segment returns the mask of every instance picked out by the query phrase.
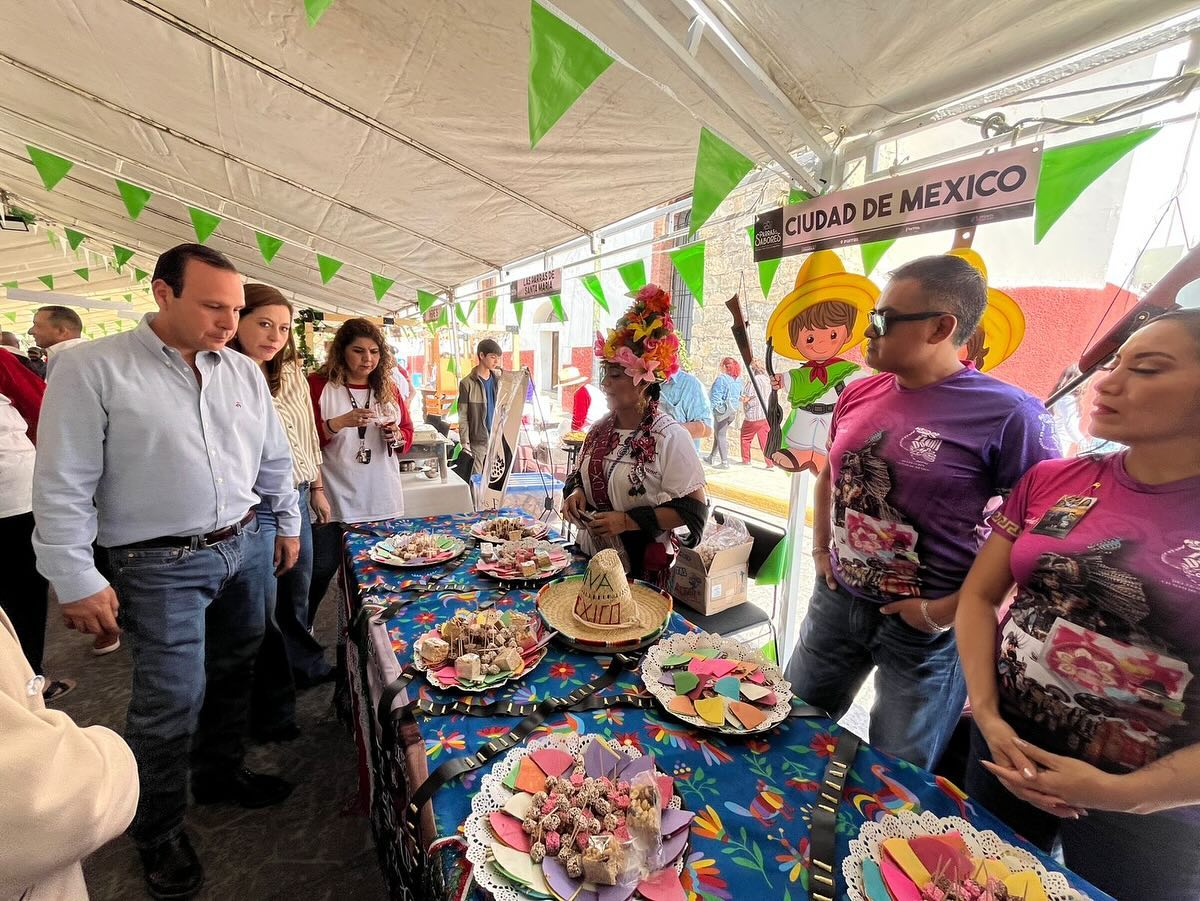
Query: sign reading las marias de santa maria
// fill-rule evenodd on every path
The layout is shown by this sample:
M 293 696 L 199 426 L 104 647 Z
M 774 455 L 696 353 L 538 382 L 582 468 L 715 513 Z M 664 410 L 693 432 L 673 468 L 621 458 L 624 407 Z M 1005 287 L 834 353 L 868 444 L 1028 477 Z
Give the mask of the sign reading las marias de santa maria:
M 1042 144 L 1036 143 L 878 181 L 856 188 L 820 196 L 804 202 L 772 210 L 755 217 L 754 258 L 756 262 L 790 255 L 897 238 L 918 233 L 966 227 L 1032 215 L 1040 170 Z
M 524 277 L 512 282 L 510 286 L 511 296 L 511 301 L 515 303 L 530 299 L 561 294 L 562 288 L 562 268 L 551 270 Z

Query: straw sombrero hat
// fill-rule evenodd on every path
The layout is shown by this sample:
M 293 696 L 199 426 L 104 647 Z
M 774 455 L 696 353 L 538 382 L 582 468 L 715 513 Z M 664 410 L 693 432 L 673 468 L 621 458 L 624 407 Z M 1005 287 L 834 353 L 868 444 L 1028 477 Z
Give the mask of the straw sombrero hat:
M 565 388 L 583 384 L 588 382 L 589 378 L 581 373 L 577 367 L 573 366 L 561 368 L 558 375 L 558 380 L 559 386 Z
M 537 608 L 548 626 L 573 643 L 603 651 L 639 644 L 655 637 L 663 630 L 672 611 L 672 601 L 669 595 L 646 583 L 628 580 L 619 555 L 614 549 L 604 549 L 591 558 L 585 574 L 552 582 L 543 587 L 537 597 Z
M 989 286 L 987 290 L 988 304 L 980 323 L 984 333 L 984 346 L 988 349 L 979 370 L 986 372 L 994 368 L 1012 355 L 1021 343 L 1025 330 L 1025 321 L 1023 313 L 1015 300 L 1005 293 Z M 988 278 L 986 266 L 980 254 L 970 248 L 959 248 L 950 251 L 946 254 L 962 258 L 982 275 L 986 285 Z
M 813 253 L 807 258 L 797 274 L 793 291 L 786 295 L 772 313 L 767 324 L 767 337 L 772 340 L 775 353 L 787 358 L 801 360 L 805 359 L 792 345 L 788 327 L 792 319 L 816 304 L 826 301 L 842 301 L 854 307 L 859 312 L 846 348 L 854 347 L 863 340 L 869 313 L 879 296 L 879 288 L 867 277 L 846 271 L 837 254 L 829 250 L 821 250 Z

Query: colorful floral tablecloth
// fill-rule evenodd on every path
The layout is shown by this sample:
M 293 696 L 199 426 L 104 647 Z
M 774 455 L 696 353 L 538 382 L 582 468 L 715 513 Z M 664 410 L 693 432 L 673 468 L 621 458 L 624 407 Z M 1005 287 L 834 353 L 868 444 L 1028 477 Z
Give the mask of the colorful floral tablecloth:
M 417 719 L 389 745 L 372 715 L 382 690 L 412 658 L 412 641 L 458 609 L 491 600 L 499 608 L 532 611 L 534 591 L 520 589 L 501 591 L 497 583 L 471 571 L 479 555 L 474 547 L 453 563 L 433 570 L 401 570 L 378 566 L 367 555 L 379 537 L 347 533 L 347 613 L 352 620 L 364 603 L 373 615 L 399 601 L 412 599 L 381 623 L 375 614 L 349 650 L 362 761 L 369 780 L 371 821 L 382 863 L 393 897 L 444 899 L 482 895 L 472 884 L 461 829 L 469 813 L 471 799 L 490 763 L 439 790 L 422 824 L 430 851 L 423 873 L 412 873 L 399 851 L 398 824 L 406 795 L 447 759 L 469 754 L 518 723 L 518 717 L 483 718 L 461 715 Z M 682 880 L 690 901 L 741 898 L 797 900 L 808 897 L 808 819 L 827 759 L 833 751 L 839 727 L 829 720 L 792 719 L 764 736 L 746 740 L 697 731 L 662 711 L 619 707 L 587 713 L 562 713 L 544 723 L 533 736 L 554 732 L 588 732 L 656 756 L 660 770 L 672 775 L 685 807 L 697 812 Z M 839 856 L 864 822 L 904 810 L 959 816 L 1012 842 L 1021 840 L 947 780 L 863 745 L 852 769 L 837 819 Z M 523 703 L 563 696 L 601 674 L 610 658 L 583 654 L 554 643 L 539 667 L 519 683 L 470 698 L 483 703 L 498 698 Z M 381 527 L 384 532 L 409 532 L 424 529 L 467 537 L 477 513 L 393 521 Z M 401 590 L 432 575 L 456 587 L 428 595 Z M 434 701 L 455 701 L 462 696 L 440 691 L 421 680 L 408 689 Z M 631 673 L 605 693 L 630 691 L 641 683 Z M 1068 872 L 1071 883 L 1090 898 L 1107 897 Z M 685 631 L 690 624 L 674 614 L 668 630 Z M 1055 862 L 1042 858 L 1047 868 L 1062 870 Z M 581 561 L 568 572 L 583 571 Z

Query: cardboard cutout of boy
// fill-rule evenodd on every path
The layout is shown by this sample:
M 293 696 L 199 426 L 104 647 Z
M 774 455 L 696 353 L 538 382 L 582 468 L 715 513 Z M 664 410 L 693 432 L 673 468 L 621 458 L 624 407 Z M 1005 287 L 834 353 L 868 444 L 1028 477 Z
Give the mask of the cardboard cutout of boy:
M 879 295 L 879 289 L 867 277 L 847 272 L 835 252 L 823 249 L 810 255 L 799 270 L 793 290 L 777 306 L 767 323 L 767 335 L 780 355 L 803 362 L 801 366 L 774 378 L 773 388 L 787 391 L 787 400 L 792 409 L 783 426 L 782 446 L 771 460 L 787 472 L 798 472 L 807 469 L 817 474 L 824 467 L 832 414 L 837 398 L 849 382 L 867 374 L 860 365 L 838 355 L 863 341 L 868 315 Z
M 1025 332 L 1025 318 L 1015 299 L 1003 292 L 988 286 L 987 293 L 988 303 L 980 323 L 970 339 L 960 350 L 960 359 L 973 365 L 982 372 L 990 371 L 1010 357 L 1020 345 Z M 980 254 L 970 248 L 957 248 L 947 253 L 965 260 L 983 276 L 986 284 L 988 279 L 986 266 Z

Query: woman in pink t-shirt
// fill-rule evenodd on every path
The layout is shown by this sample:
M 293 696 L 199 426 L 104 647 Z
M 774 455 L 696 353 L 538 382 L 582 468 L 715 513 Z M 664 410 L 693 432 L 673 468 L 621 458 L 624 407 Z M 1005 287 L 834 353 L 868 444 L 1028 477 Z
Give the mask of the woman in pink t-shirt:
M 963 585 L 956 620 L 957 638 L 974 715 L 967 792 L 1031 841 L 1048 850 L 1060 839 L 1066 865 L 1116 898 L 1193 899 L 1200 897 L 1200 310 L 1161 315 L 1129 338 L 1098 385 L 1092 419 L 1093 434 L 1128 446 L 1124 452 L 1039 463 L 1024 476 L 991 523 L 994 529 Z M 1015 583 L 1015 600 L 999 625 L 995 613 Z

